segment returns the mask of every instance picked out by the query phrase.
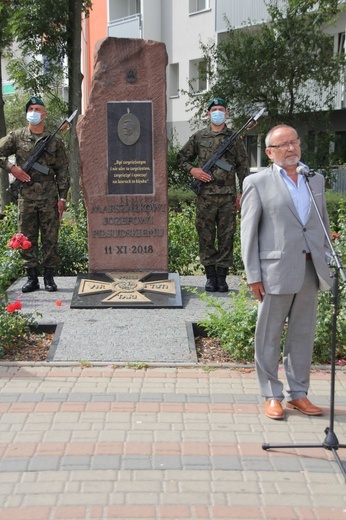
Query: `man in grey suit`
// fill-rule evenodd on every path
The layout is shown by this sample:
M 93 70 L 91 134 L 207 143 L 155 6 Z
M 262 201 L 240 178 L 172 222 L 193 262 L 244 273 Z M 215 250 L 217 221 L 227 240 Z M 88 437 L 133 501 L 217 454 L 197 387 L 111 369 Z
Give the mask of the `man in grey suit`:
M 294 408 L 307 415 L 322 415 L 322 409 L 312 404 L 307 398 L 316 323 L 318 289 L 327 290 L 333 284 L 328 266 L 329 246 L 319 219 L 308 192 L 305 176 L 297 173 L 301 155 L 300 140 L 295 129 L 286 125 L 278 125 L 270 130 L 266 137 L 266 153 L 273 165 L 244 179 L 243 186 L 241 228 L 241 240 L 242 256 L 248 282 L 259 304 L 255 338 L 255 362 L 260 391 L 265 400 L 265 413 L 271 419 L 284 419 L 282 403 L 284 398 L 283 385 L 277 376 L 281 350 L 280 341 L 287 319 L 287 327 L 283 355 L 283 364 L 287 381 L 286 394 L 287 408 Z M 317 174 L 309 179 L 310 186 L 326 228 L 329 232 L 329 224 L 324 191 L 324 176 Z

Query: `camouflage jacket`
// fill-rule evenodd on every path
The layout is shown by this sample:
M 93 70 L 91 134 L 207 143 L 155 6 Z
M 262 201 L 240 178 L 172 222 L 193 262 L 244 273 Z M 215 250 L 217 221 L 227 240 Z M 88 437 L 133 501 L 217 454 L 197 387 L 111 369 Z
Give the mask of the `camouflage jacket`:
M 34 169 L 28 172 L 34 182 L 32 183 L 22 183 L 20 187 L 20 196 L 26 199 L 37 200 L 58 197 L 66 199 L 69 186 L 69 179 L 68 160 L 64 143 L 60 137 L 55 136 L 50 142 L 45 150 L 37 162 L 49 168 L 48 174 L 41 173 Z M 47 136 L 50 132 L 45 130 L 37 137 L 29 130 L 29 126 L 11 132 L 0 140 L 0 165 L 5 171 L 9 173 L 14 163 L 7 159 L 11 156 L 15 156 L 17 166 L 22 166 L 29 158 L 33 153 L 35 146 L 39 143 L 41 138 Z
M 249 168 L 247 155 L 242 138 L 238 137 L 225 152 L 221 159 L 232 167 L 229 172 L 218 167 L 214 167 L 213 174 L 216 180 L 205 184 L 201 190 L 201 194 L 232 194 L 236 197 L 237 189 L 237 184 L 240 193 L 242 192 L 242 186 L 244 178 L 249 174 Z M 219 132 L 212 131 L 210 126 L 194 133 L 178 154 L 178 165 L 189 173 L 192 167 L 202 167 L 210 158 L 219 146 L 227 137 L 233 133 L 231 129 L 226 126 Z M 236 175 L 238 179 L 237 183 Z

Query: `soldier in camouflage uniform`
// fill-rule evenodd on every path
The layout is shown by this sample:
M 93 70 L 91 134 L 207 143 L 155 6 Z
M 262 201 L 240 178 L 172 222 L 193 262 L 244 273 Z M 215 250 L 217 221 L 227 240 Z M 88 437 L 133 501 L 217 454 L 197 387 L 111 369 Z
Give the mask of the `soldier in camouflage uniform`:
M 249 173 L 247 154 L 242 140 L 239 136 L 227 150 L 218 165 L 213 171 L 214 179 L 200 168 L 212 155 L 219 146 L 233 131 L 226 126 L 225 122 L 227 115 L 227 103 L 221 98 L 213 98 L 208 105 L 208 116 L 210 120 L 210 126 L 193 134 L 178 154 L 179 165 L 197 179 L 204 183 L 197 198 L 196 209 L 196 227 L 199 239 L 199 251 L 201 263 L 205 267 L 207 282 L 205 287 L 206 291 L 228 292 L 228 285 L 226 279 L 229 267 L 233 265 L 233 241 L 236 228 L 237 183 L 241 194 L 243 180 Z M 236 183 L 236 174 L 238 179 Z
M 57 136 L 52 139 L 44 152 L 35 164 L 37 168 L 31 169 L 30 176 L 20 168 L 33 153 L 35 146 L 39 144 L 40 140 L 50 134 L 45 128 L 46 109 L 42 100 L 32 96 L 25 106 L 28 126 L 11 132 L 0 140 L 0 167 L 22 182 L 19 190 L 18 209 L 18 221 L 19 231 L 29 238 L 32 244 L 32 248 L 21 251 L 24 266 L 27 270 L 28 280 L 22 288 L 22 292 L 31 292 L 40 289 L 38 278 L 39 256 L 38 242 L 40 234 L 42 250 L 42 265 L 44 269 L 44 283 L 46 291 L 55 292 L 57 288 L 54 278 L 54 270 L 59 263 L 58 250 L 58 235 L 60 222 L 65 206 L 69 183 L 68 160 L 63 140 Z M 8 158 L 14 154 L 16 160 L 16 164 L 11 163 Z

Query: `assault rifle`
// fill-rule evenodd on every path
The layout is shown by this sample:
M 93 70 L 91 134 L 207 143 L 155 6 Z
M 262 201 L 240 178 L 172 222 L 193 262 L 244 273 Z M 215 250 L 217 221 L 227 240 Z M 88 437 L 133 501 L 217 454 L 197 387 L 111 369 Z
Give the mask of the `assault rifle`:
M 53 138 L 66 124 L 69 125 L 79 110 L 75 110 L 69 118 L 65 118 L 55 131 L 41 139 L 37 147 L 36 146 L 34 152 L 28 159 L 21 167 L 22 170 L 29 174 L 30 170 L 34 169 L 35 170 L 46 175 L 49 173 L 49 169 L 47 166 L 39 164 L 37 161 L 41 156 L 50 142 Z M 22 183 L 19 179 L 15 179 L 6 190 L 16 201 L 18 197 L 19 188 Z M 29 181 L 29 184 L 33 182 L 34 181 Z
M 215 179 L 212 173 L 213 168 L 217 166 L 230 172 L 230 166 L 226 163 L 220 159 L 227 149 L 231 144 L 245 129 L 249 130 L 257 124 L 257 120 L 264 114 L 265 108 L 262 108 L 256 115 L 252 117 L 244 124 L 240 130 L 232 134 L 223 141 L 212 156 L 201 168 L 204 172 L 210 174 L 212 178 L 210 182 Z M 198 180 L 194 179 L 189 186 L 198 196 L 203 185 L 208 184 Z

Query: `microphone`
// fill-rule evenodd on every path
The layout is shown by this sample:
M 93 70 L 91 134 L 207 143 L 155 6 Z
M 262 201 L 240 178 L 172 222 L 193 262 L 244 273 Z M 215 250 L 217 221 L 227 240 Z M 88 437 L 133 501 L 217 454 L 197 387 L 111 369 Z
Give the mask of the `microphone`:
M 296 173 L 302 175 L 303 175 L 306 177 L 311 177 L 315 176 L 316 173 L 312 170 L 305 166 L 298 166 L 296 169 Z

